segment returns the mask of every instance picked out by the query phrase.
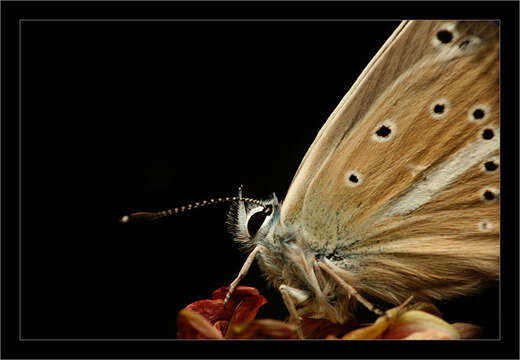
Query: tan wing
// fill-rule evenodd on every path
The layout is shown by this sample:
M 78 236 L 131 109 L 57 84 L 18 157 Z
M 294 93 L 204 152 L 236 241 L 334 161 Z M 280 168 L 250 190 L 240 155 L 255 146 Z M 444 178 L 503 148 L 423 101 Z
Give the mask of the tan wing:
M 424 35 L 420 35 L 421 32 L 432 32 L 437 23 L 427 21 L 421 22 L 403 21 L 373 58 L 330 116 L 311 145 L 297 171 L 286 196 L 282 210 L 282 218 L 290 222 L 297 218 L 302 206 L 305 194 L 314 177 L 339 144 L 366 113 L 376 98 L 400 75 L 421 59 L 425 55 L 437 51 L 432 44 L 424 40 Z M 417 46 L 407 47 L 407 43 L 413 43 Z
M 412 291 L 419 298 L 443 298 L 476 290 L 489 280 L 498 278 L 499 234 L 499 52 L 498 27 L 494 22 L 413 21 L 402 23 L 355 84 L 329 119 L 311 147 L 297 173 L 282 208 L 282 222 L 303 227 L 307 233 L 310 246 L 317 250 L 343 257 L 337 264 L 346 270 L 344 277 L 359 290 L 395 302 L 403 301 Z

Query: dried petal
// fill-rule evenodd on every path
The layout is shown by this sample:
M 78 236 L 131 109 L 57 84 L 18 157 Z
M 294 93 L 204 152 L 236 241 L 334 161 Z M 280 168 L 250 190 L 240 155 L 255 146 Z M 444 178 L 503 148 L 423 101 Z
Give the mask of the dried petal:
M 383 315 L 377 319 L 375 323 L 369 326 L 362 328 L 357 329 L 350 332 L 345 335 L 342 339 L 346 340 L 369 339 L 378 339 L 382 338 L 383 333 L 385 332 L 390 324 L 391 319 L 387 316 Z
M 177 337 L 181 339 L 223 339 L 222 334 L 216 329 L 215 329 L 207 319 L 198 313 L 187 309 L 184 309 L 179 312 L 177 324 L 178 330 Z
M 467 323 L 454 323 L 453 322 L 452 327 L 456 329 L 459 334 L 461 339 L 472 339 L 479 338 L 483 331 L 483 329 L 479 326 Z
M 440 318 L 427 312 L 416 310 L 408 310 L 404 309 L 411 298 L 410 298 L 402 304 L 385 312 L 385 314 L 379 317 L 374 324 L 363 328 L 357 329 L 346 334 L 342 339 L 415 339 L 425 339 L 429 338 L 436 339 L 456 339 L 460 338 L 458 332 L 449 324 Z M 424 303 L 420 303 L 411 307 L 424 309 L 433 312 L 438 312 L 435 306 Z
M 257 289 L 250 287 L 240 286 L 236 288 L 225 307 L 224 306 L 224 300 L 229 288 L 227 285 L 218 289 L 213 292 L 211 300 L 199 300 L 189 305 L 184 309 L 197 313 L 213 326 L 214 330 L 218 331 L 222 337 L 226 332 L 230 325 L 253 320 L 256 316 L 261 306 L 268 302 Z M 185 336 L 193 335 L 191 333 L 180 331 Z
M 227 330 L 229 325 L 229 321 L 225 320 L 219 320 L 212 326 L 222 334 L 225 334 Z
M 232 315 L 233 308 L 229 306 L 224 307 L 222 298 L 215 300 L 200 300 L 193 303 L 187 306 L 186 309 L 193 311 L 198 313 L 208 320 L 212 324 L 220 320 L 229 320 Z
M 231 318 L 230 323 L 239 323 L 253 320 L 256 316 L 261 306 L 267 303 L 267 300 L 261 295 L 254 296 L 250 296 L 244 297 L 239 301 L 234 310 Z
M 402 340 L 453 340 L 453 338 L 449 336 L 446 332 L 434 330 L 426 330 L 428 331 L 418 332 L 412 333 L 412 334 L 406 337 L 401 339 Z
M 434 304 L 430 303 L 423 302 L 419 302 L 411 305 L 406 308 L 407 311 L 416 310 L 426 312 L 438 317 L 442 318 L 441 312 L 438 309 Z
M 296 339 L 296 325 L 286 323 L 282 321 L 269 319 L 261 319 L 230 326 L 226 335 L 226 339 Z
M 460 337 L 457 331 L 451 325 L 440 318 L 431 314 L 421 311 L 413 310 L 402 313 L 398 316 L 384 334 L 383 338 L 388 339 L 404 339 L 415 333 L 426 332 L 428 333 L 421 335 L 423 339 L 429 335 L 434 336 L 435 339 L 444 338 L 455 339 L 459 339 Z
M 232 303 L 240 300 L 245 297 L 254 296 L 261 296 L 260 292 L 254 287 L 243 286 L 236 287 L 231 296 L 228 303 Z M 229 286 L 223 286 L 213 291 L 212 296 L 212 300 L 220 299 L 224 300 L 229 290 Z
M 352 319 L 343 324 L 337 324 L 325 319 L 319 319 L 303 318 L 301 322 L 302 329 L 304 338 L 309 339 L 323 339 L 329 336 L 333 336 L 336 338 L 341 335 L 354 328 L 357 324 L 353 317 Z
M 409 299 L 402 304 L 394 308 L 387 310 L 384 315 L 380 316 L 373 324 L 366 327 L 357 329 L 350 332 L 345 335 L 342 339 L 348 340 L 363 339 L 378 339 L 382 338 L 383 334 L 387 329 L 404 310 L 405 305 L 411 300 Z

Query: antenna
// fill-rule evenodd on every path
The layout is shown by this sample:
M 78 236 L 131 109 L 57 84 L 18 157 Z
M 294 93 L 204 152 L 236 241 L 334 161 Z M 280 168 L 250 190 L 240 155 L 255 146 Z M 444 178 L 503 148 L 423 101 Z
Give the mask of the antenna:
M 240 201 L 257 205 L 263 207 L 263 212 L 269 215 L 272 210 L 272 205 L 266 205 L 258 200 L 250 198 L 245 198 L 240 195 L 231 197 L 219 198 L 207 200 L 191 203 L 184 206 L 156 212 L 137 212 L 121 217 L 119 221 L 121 223 L 133 223 L 147 221 L 153 221 L 165 217 L 171 216 L 204 206 L 223 203 L 227 202 Z

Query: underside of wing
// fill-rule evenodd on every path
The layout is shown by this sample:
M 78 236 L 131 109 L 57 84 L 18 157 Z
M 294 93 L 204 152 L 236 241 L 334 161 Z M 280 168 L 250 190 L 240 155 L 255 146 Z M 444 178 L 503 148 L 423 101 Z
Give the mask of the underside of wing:
M 458 179 L 433 196 L 430 200 L 411 212 L 396 214 L 373 222 L 371 230 L 367 231 L 366 236 L 354 243 L 340 245 L 335 251 L 335 256 L 344 256 L 338 264 L 345 270 L 344 274 L 360 291 L 394 303 L 402 302 L 412 294 L 418 299 L 428 300 L 435 299 L 443 299 L 476 292 L 498 278 L 500 249 L 499 242 L 500 219 L 499 214 L 499 154 L 497 149 L 469 169 Z
M 298 217 L 302 207 L 305 194 L 316 174 L 326 162 L 329 157 L 355 126 L 366 114 L 375 100 L 401 75 L 428 54 L 435 54 L 438 50 L 435 42 L 425 41 L 424 33 L 433 34 L 439 26 L 439 22 L 431 21 L 403 21 L 394 32 L 374 57 L 329 117 L 310 147 L 297 171 L 286 196 L 282 210 L 282 220 L 291 223 Z
M 330 258 L 345 271 L 343 277 L 360 290 L 393 302 L 404 301 L 412 292 L 417 298 L 439 299 L 475 291 L 491 280 L 498 278 L 499 252 L 499 54 L 498 27 L 494 22 L 412 21 L 401 24 L 322 129 L 299 169 L 282 209 L 282 220 L 287 224 L 303 227 L 311 248 Z

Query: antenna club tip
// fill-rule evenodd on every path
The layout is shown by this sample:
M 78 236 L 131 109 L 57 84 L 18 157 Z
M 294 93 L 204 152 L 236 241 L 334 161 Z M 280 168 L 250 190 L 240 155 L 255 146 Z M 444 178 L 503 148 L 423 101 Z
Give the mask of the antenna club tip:
M 120 218 L 120 223 L 128 223 L 129 219 L 129 216 L 126 215 Z

